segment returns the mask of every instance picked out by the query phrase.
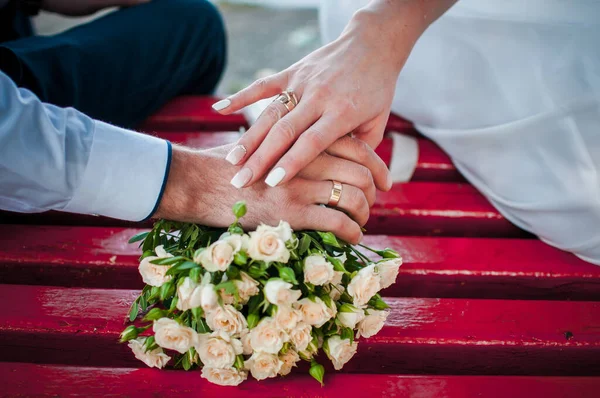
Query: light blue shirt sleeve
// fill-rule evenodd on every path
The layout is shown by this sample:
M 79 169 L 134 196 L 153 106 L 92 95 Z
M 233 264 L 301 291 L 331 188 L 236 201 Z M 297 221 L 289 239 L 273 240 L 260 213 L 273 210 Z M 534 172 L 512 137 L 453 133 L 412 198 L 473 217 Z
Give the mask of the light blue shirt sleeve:
M 148 218 L 156 210 L 168 176 L 171 156 L 171 145 L 167 141 L 114 126 L 94 120 L 72 108 L 62 108 L 41 102 L 34 94 L 25 89 L 18 88 L 10 78 L 0 71 L 0 209 L 31 213 L 53 210 L 87 214 L 94 214 L 133 221 L 138 221 Z

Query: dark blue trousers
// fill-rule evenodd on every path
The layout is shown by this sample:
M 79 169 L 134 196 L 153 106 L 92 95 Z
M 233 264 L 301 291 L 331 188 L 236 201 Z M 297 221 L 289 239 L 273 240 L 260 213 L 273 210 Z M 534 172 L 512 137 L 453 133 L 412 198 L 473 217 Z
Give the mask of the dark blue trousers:
M 223 22 L 217 9 L 206 0 L 154 0 L 148 3 L 120 10 L 88 23 L 53 36 L 32 36 L 29 22 L 12 4 L 0 11 L 0 23 L 5 22 L 0 29 L 0 68 L 20 86 L 30 89 L 43 101 L 64 107 L 71 106 L 94 118 L 125 127 L 133 127 L 154 112 L 170 99 L 179 95 L 212 93 L 221 77 L 226 59 L 226 40 Z M 11 26 L 7 25 L 6 20 L 13 22 Z

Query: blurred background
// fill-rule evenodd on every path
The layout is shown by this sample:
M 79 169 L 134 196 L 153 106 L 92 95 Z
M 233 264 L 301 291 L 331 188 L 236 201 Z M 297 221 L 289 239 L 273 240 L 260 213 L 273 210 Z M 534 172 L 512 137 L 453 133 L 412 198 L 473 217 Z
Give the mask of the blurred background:
M 320 46 L 320 35 L 318 21 L 318 0 L 212 0 L 220 10 L 224 18 L 228 35 L 228 65 L 224 76 L 217 90 L 217 94 L 222 95 L 233 93 L 249 84 L 258 77 L 276 72 L 285 68 Z M 34 24 L 38 34 L 51 35 L 96 18 L 114 10 L 106 10 L 93 16 L 84 18 L 70 18 L 48 13 L 42 13 L 35 19 Z

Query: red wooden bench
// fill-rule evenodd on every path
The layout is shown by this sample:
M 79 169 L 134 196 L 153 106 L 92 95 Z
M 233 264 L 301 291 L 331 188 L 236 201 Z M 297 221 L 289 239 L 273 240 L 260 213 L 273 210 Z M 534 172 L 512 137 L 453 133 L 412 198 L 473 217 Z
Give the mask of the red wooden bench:
M 433 143 L 419 136 L 419 161 L 412 181 L 379 195 L 368 226 L 367 242 L 373 246 L 396 248 L 405 259 L 397 283 L 384 292 L 393 310 L 382 333 L 363 342 L 356 357 L 339 373 L 328 372 L 323 389 L 301 370 L 282 380 L 250 381 L 237 388 L 224 388 L 208 384 L 197 372 L 165 371 L 143 368 L 124 345 L 116 343 L 129 306 L 142 284 L 137 270 L 139 250 L 126 241 L 143 226 L 103 218 L 61 214 L 26 215 L 4 212 L 0 215 L 0 299 L 6 304 L 0 314 L 0 377 L 4 382 L 2 396 L 181 396 L 293 396 L 502 397 L 597 397 L 600 379 L 600 268 L 550 247 L 511 225 L 478 193 L 459 176 L 448 157 Z M 246 124 L 240 115 L 224 117 L 211 111 L 212 98 L 179 98 L 145 123 L 141 129 L 171 140 L 195 147 L 207 147 L 235 141 L 238 133 L 230 132 Z M 390 118 L 389 129 L 416 135 L 410 124 L 399 118 Z M 391 156 L 391 141 L 386 139 L 377 151 L 388 163 Z

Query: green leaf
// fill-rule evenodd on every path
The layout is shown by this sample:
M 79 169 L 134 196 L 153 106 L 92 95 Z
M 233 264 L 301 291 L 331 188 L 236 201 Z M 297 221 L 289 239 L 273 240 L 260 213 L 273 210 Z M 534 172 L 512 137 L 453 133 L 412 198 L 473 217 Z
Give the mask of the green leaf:
M 280 278 L 286 282 L 291 283 L 298 286 L 298 282 L 295 276 L 294 270 L 292 268 L 286 267 L 281 267 L 279 270 L 279 274 Z
M 204 318 L 200 318 L 197 320 L 198 324 L 197 328 L 199 333 L 210 333 L 211 331 Z
M 324 384 L 323 382 L 325 371 L 324 367 L 315 361 L 313 361 L 309 370 L 309 374 L 315 379 L 323 386 Z
M 202 268 L 200 267 L 196 268 L 192 268 L 190 271 L 189 276 L 195 283 L 199 283 L 201 278 L 202 272 Z
M 299 245 L 298 252 L 301 257 L 309 249 L 311 241 L 310 237 L 306 234 L 303 234 L 302 238 Z
M 152 348 L 156 345 L 155 342 L 155 338 L 154 336 L 150 336 L 145 339 L 144 344 L 145 350 L 146 352 L 151 351 L 155 348 Z
M 136 299 L 132 305 L 132 306 L 129 313 L 129 318 L 130 322 L 133 322 L 137 317 L 139 310 L 138 302 Z
M 169 307 L 169 311 L 171 311 L 175 310 L 178 300 L 178 296 L 175 295 L 172 299 Z
M 154 234 L 151 232 L 149 232 L 145 239 L 144 238 L 142 249 L 144 252 L 149 251 L 153 251 L 154 247 L 155 247 L 154 242 Z
M 239 201 L 234 204 L 233 209 L 233 213 L 237 219 L 241 218 L 246 214 L 247 210 L 246 203 L 243 201 Z
M 161 301 L 163 301 L 172 296 L 175 292 L 175 286 L 172 281 L 170 281 L 165 283 L 160 287 L 160 291 L 159 296 Z
M 264 298 L 262 293 L 258 293 L 260 294 L 251 297 L 248 302 L 248 313 L 251 314 L 257 314 L 259 310 L 259 307 Z
M 128 242 L 129 244 L 137 242 L 142 240 L 146 238 L 146 237 L 150 232 L 149 231 L 145 232 L 139 233 L 133 236 Z
M 260 321 L 260 317 L 259 315 L 255 313 L 250 313 L 247 318 L 248 328 L 251 329 L 255 327 L 259 322 Z
M 188 370 L 190 369 L 192 365 L 191 365 L 189 357 L 189 352 L 186 352 L 182 360 L 182 365 L 183 369 L 187 371 Z
M 354 336 L 353 330 L 351 328 L 344 327 L 341 331 L 341 338 L 350 340 L 350 342 L 353 342 Z
M 326 244 L 334 247 L 341 248 L 341 246 L 334 234 L 331 232 L 323 232 L 317 231 L 318 235 L 321 237 L 322 241 Z
M 167 272 L 166 275 L 173 275 L 178 274 L 190 269 L 195 268 L 199 268 L 201 267 L 197 264 L 191 261 L 186 261 L 170 268 Z
M 161 265 L 171 265 L 182 261 L 187 260 L 187 258 L 183 256 L 175 256 L 173 257 L 163 258 L 157 259 L 150 261 L 152 264 Z
M 139 306 L 142 312 L 146 311 L 148 304 L 146 298 L 146 294 L 144 293 L 142 293 L 139 298 Z
M 243 355 L 237 355 L 236 358 L 234 365 L 235 368 L 239 370 L 242 370 L 244 367 L 244 359 Z
M 333 265 L 335 271 L 346 272 L 346 270 L 341 260 L 337 258 L 329 256 L 327 256 L 327 260 Z

